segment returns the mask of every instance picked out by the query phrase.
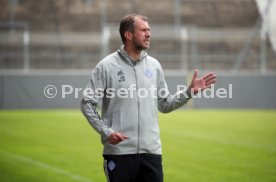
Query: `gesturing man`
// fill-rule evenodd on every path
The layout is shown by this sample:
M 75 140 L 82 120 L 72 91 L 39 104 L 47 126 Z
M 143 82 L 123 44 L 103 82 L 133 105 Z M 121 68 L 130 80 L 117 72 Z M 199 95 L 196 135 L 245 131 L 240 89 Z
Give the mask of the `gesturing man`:
M 150 47 L 151 32 L 147 17 L 135 14 L 131 14 L 124 17 L 121 22 L 119 30 L 123 44 L 119 50 L 109 55 L 99 62 L 93 71 L 89 78 L 88 87 L 89 91 L 84 94 L 81 104 L 81 109 L 88 121 L 92 126 L 101 136 L 103 146 L 104 168 L 107 180 L 111 182 L 163 182 L 162 155 L 158 119 L 157 115 L 158 111 L 165 113 L 170 112 L 184 105 L 190 99 L 192 94 L 205 89 L 209 87 L 216 82 L 216 74 L 210 73 L 200 78 L 197 78 L 198 71 L 196 70 L 188 89 L 179 92 L 173 95 L 169 93 L 162 68 L 159 62 L 144 51 Z M 102 100 L 102 113 L 101 117 L 96 110 L 96 106 L 101 96 Z M 145 94 L 146 90 L 151 93 Z

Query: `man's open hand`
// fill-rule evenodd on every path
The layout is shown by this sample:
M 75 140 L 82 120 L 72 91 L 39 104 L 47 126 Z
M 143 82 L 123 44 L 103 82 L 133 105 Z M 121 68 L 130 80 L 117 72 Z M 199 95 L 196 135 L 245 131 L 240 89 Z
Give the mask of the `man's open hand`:
M 195 69 L 193 77 L 190 85 L 189 88 L 192 94 L 196 94 L 201 91 L 202 91 L 207 88 L 210 88 L 212 84 L 216 83 L 216 75 L 213 73 L 212 72 L 207 74 L 200 78 L 197 78 L 198 72 L 198 71 L 199 70 Z

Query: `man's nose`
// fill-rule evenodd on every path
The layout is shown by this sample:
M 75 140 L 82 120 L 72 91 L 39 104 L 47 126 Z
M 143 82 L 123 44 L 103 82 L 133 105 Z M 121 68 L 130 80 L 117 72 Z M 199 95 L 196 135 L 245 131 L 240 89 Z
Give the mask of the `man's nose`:
M 148 31 L 147 30 L 146 37 L 151 37 L 151 33 L 152 32 Z

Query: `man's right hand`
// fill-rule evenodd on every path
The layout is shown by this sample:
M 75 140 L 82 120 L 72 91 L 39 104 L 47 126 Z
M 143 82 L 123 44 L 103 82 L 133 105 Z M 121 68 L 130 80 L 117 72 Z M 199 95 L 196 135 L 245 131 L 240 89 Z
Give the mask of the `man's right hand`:
M 129 138 L 127 137 L 129 136 L 126 136 L 121 133 L 117 132 L 114 132 L 109 136 L 108 141 L 109 143 L 115 145 Z

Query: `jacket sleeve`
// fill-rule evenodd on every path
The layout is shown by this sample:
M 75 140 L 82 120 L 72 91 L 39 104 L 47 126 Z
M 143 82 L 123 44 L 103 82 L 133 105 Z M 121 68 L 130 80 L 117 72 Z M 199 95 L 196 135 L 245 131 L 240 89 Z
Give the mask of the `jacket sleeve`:
M 98 65 L 89 77 L 89 81 L 87 86 L 84 92 L 83 93 L 83 97 L 81 101 L 81 110 L 84 115 L 91 126 L 106 139 L 108 138 L 110 134 L 114 132 L 104 121 L 97 112 L 96 107 L 99 101 L 103 96 L 106 85 L 106 83 L 104 73 L 100 67 Z
M 158 108 L 160 112 L 164 113 L 168 113 L 177 109 L 181 107 L 188 102 L 191 97 L 191 93 L 189 89 L 184 89 L 179 91 L 173 95 L 170 94 L 165 79 L 163 71 L 162 72 L 162 68 L 159 73 L 158 92 Z

